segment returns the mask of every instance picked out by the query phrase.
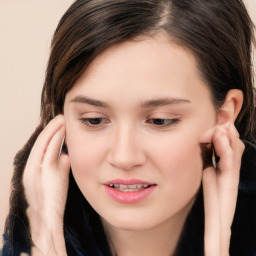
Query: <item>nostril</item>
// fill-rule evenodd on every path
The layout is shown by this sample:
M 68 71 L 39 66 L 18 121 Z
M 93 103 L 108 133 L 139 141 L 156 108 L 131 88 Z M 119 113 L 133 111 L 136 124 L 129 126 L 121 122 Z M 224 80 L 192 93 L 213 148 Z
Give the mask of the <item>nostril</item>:
M 145 155 L 143 150 L 141 146 L 142 144 L 133 136 L 131 136 L 131 130 L 126 127 L 126 131 L 121 132 L 120 130 L 119 130 L 117 135 L 115 136 L 114 137 L 110 145 L 111 145 L 109 149 L 107 159 L 110 164 L 114 167 L 121 170 L 130 170 L 136 167 L 140 166 L 145 163 Z

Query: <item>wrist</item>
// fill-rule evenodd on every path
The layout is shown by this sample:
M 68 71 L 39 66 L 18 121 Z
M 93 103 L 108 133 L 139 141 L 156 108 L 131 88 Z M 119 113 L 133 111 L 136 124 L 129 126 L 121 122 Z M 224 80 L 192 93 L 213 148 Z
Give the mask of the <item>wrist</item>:
M 38 213 L 34 213 L 36 212 L 28 207 L 27 211 L 30 227 L 30 231 L 32 242 L 33 242 L 32 255 L 38 256 L 41 255 L 67 255 L 66 252 L 64 235 L 63 226 L 63 221 L 56 218 L 49 218 L 49 215 L 42 213 Z
M 63 229 L 50 230 L 47 228 L 42 228 L 37 231 L 35 231 L 31 230 L 31 235 L 33 243 L 33 246 L 32 251 L 38 251 L 37 254 L 31 254 L 37 256 L 40 256 L 39 251 L 43 255 L 48 255 L 55 256 L 59 255 L 62 256 L 67 255 L 66 250 Z

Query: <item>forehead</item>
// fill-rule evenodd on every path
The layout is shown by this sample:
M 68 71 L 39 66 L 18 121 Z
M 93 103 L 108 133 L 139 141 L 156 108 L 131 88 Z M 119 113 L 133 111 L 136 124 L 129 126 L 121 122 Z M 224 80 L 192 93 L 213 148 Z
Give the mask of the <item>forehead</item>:
M 118 95 L 119 99 L 123 95 L 128 99 L 130 94 L 134 100 L 138 96 L 144 95 L 146 97 L 159 97 L 172 93 L 174 97 L 183 97 L 187 94 L 197 96 L 203 86 L 208 90 L 197 67 L 197 62 L 193 55 L 187 50 L 169 41 L 171 40 L 162 34 L 159 34 L 153 37 L 141 38 L 135 40 L 127 41 L 111 47 L 95 58 L 75 84 L 67 96 L 78 94 L 85 94 L 94 97 L 104 97 L 110 98 Z

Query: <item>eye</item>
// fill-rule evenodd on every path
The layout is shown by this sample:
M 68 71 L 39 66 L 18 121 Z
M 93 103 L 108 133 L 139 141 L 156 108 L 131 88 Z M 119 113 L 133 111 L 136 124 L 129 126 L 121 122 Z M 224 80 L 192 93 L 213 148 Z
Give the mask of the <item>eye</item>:
M 167 127 L 172 126 L 176 124 L 181 120 L 177 118 L 171 119 L 155 118 L 153 118 L 148 120 L 147 119 L 147 123 L 153 124 L 155 126 L 163 127 Z
M 100 127 L 105 124 L 109 123 L 109 121 L 105 118 L 97 117 L 95 118 L 83 118 L 79 119 L 82 124 L 90 128 L 94 129 Z

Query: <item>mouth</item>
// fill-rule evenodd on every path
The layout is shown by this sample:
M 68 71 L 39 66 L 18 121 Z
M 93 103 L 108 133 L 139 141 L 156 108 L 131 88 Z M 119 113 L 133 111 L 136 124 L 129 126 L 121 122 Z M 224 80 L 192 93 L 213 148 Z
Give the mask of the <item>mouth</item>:
M 147 197 L 155 190 L 156 184 L 151 183 L 143 181 L 136 179 L 124 180 L 120 179 L 116 179 L 108 182 L 104 184 L 106 189 L 107 194 L 113 199 L 118 202 L 121 203 L 135 203 L 145 199 Z
M 134 192 L 143 190 L 148 188 L 154 185 L 146 184 L 133 184 L 129 185 L 121 184 L 109 184 L 109 187 L 119 191 L 126 192 Z

